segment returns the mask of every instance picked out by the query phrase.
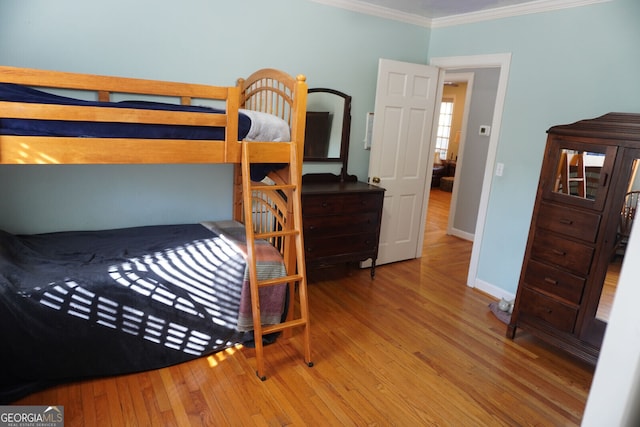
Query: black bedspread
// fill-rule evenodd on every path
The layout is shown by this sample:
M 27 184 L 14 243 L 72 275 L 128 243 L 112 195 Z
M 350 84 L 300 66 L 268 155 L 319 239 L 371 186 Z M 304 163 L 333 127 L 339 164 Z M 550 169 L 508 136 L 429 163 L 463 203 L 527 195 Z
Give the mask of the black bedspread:
M 245 259 L 239 249 L 200 224 L 140 227 L 98 232 L 76 232 L 21 236 L 0 232 L 0 403 L 11 402 L 27 393 L 56 383 L 83 378 L 126 373 L 163 367 L 212 353 L 236 343 L 240 334 L 236 331 L 241 289 L 245 272 Z

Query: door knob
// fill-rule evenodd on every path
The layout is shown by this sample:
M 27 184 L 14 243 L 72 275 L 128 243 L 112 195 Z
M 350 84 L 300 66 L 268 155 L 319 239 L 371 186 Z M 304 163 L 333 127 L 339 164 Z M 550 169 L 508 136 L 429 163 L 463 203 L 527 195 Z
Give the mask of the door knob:
M 373 176 L 372 181 L 375 184 L 379 184 L 381 181 L 382 180 L 378 177 L 374 177 Z

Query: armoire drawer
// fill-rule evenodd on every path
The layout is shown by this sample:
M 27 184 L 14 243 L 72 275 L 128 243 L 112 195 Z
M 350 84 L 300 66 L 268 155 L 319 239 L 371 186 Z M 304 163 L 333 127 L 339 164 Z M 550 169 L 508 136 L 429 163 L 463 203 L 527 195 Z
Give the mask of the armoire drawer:
M 346 215 L 332 215 L 310 216 L 305 216 L 303 223 L 303 228 L 305 239 L 314 239 L 317 237 L 323 237 L 340 236 L 346 234 L 369 232 L 379 224 L 379 212 L 376 211 L 372 212 L 366 212 L 358 214 Z
M 525 285 L 529 287 L 538 289 L 564 299 L 571 303 L 580 304 L 586 279 L 582 277 L 575 275 L 538 261 L 530 260 L 526 269 L 524 281 Z
M 541 320 L 551 325 L 558 330 L 569 333 L 573 332 L 577 316 L 577 308 L 566 305 L 552 298 L 534 291 L 525 287 L 522 291 L 522 298 L 519 306 L 520 314 L 524 317 L 532 317 L 536 319 Z
M 595 242 L 601 217 L 599 214 L 576 210 L 565 206 L 563 207 L 547 203 L 541 203 L 537 221 L 537 226 L 542 228 L 590 242 Z
M 538 229 L 535 235 L 532 246 L 531 253 L 532 258 L 545 261 L 550 264 L 564 268 L 573 272 L 579 275 L 586 275 L 589 273 L 594 251 L 594 247 L 564 239 L 560 236 Z

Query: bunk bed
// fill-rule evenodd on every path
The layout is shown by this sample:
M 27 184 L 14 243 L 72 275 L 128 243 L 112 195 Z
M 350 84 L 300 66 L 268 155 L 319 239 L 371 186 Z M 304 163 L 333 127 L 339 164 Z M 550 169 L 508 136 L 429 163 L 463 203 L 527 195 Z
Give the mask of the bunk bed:
M 210 354 L 252 337 L 256 353 L 256 374 L 265 380 L 263 346 L 268 337 L 283 331 L 288 336 L 293 328 L 302 328 L 304 361 L 312 367 L 301 219 L 300 194 L 307 88 L 304 76 L 293 77 L 275 69 L 263 69 L 228 87 L 81 74 L 0 66 L 0 164 L 85 164 L 234 163 L 232 220 L 189 224 L 155 225 L 103 231 L 66 231 L 32 235 L 15 235 L 0 230 L 0 342 L 0 401 L 8 402 L 33 390 L 69 380 L 155 369 Z

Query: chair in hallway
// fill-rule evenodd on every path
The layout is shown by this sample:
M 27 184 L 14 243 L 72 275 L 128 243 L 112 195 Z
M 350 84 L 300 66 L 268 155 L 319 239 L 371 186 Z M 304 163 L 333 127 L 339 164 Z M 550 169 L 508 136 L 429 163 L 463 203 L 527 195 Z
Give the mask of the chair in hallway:
M 620 221 L 616 242 L 615 256 L 624 256 L 624 254 L 633 223 L 638 206 L 640 195 L 640 191 L 631 191 L 626 194 L 624 203 L 620 213 Z

